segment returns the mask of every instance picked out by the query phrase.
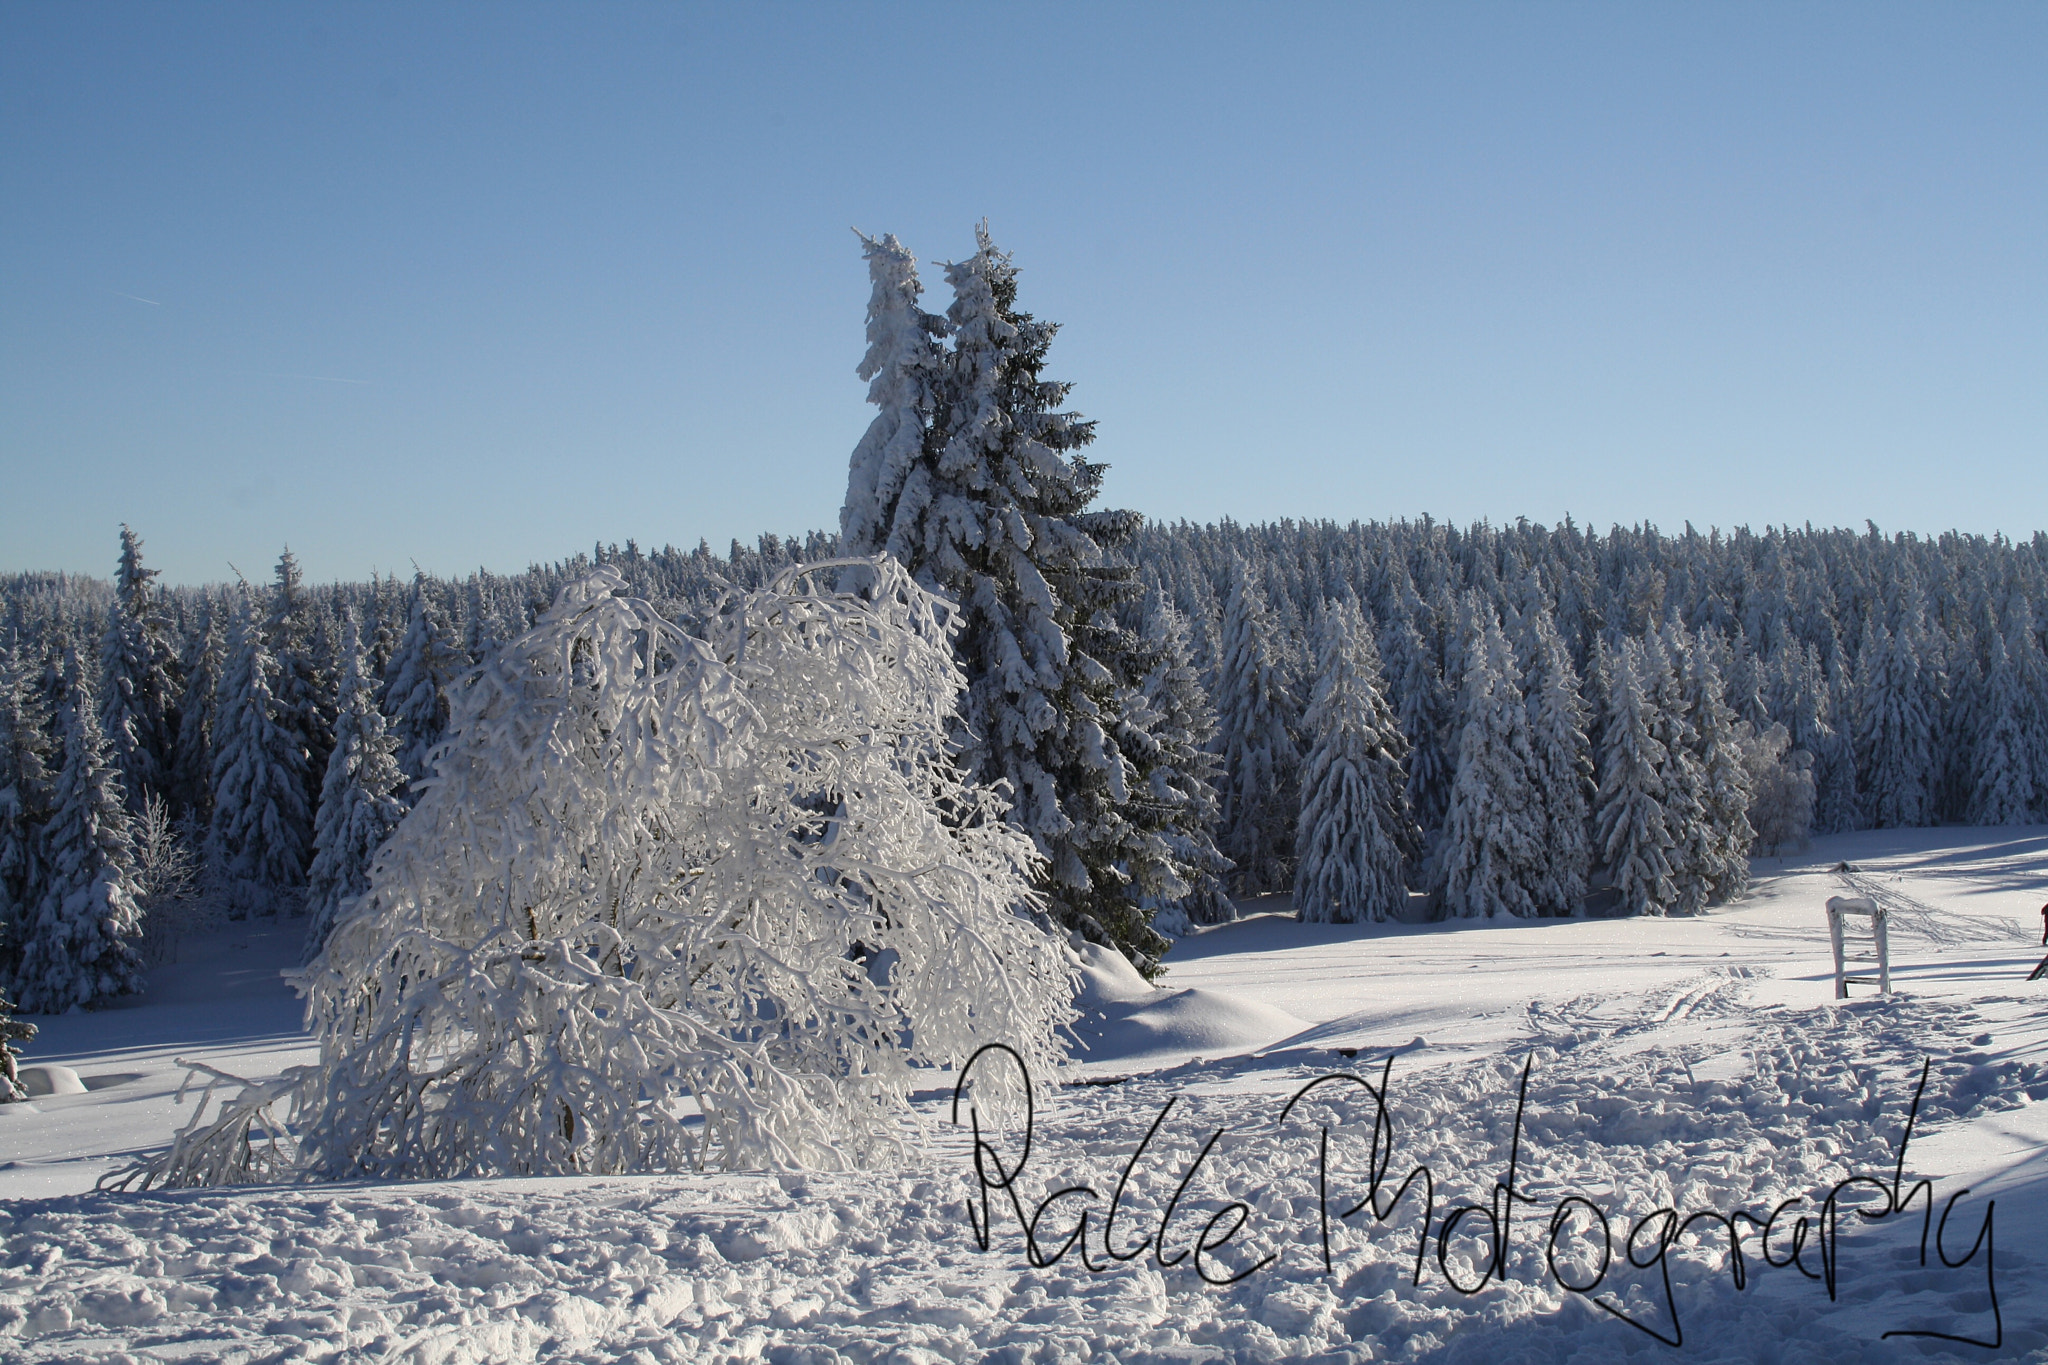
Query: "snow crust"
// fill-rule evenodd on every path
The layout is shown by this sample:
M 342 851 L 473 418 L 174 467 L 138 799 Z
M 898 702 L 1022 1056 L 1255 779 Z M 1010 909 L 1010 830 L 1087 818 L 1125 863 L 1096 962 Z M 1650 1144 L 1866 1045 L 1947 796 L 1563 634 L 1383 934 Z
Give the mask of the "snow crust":
M 275 1026 L 288 999 L 261 966 L 292 961 L 296 926 L 234 926 L 159 975 L 160 990 L 130 1009 L 49 1018 L 25 1063 L 72 1066 L 88 1090 L 13 1106 L 0 1137 L 0 1359 L 11 1361 L 357 1359 L 428 1361 L 1203 1361 L 2048 1361 L 2048 1104 L 2048 986 L 2030 983 L 2048 874 L 2048 828 L 1867 833 L 1821 840 L 1802 858 L 1757 861 L 1751 898 L 1702 918 L 1461 925 L 1303 925 L 1270 913 L 1206 930 L 1179 946 L 1163 990 L 1096 948 L 1075 949 L 1089 1078 L 1041 1107 L 1016 1186 L 1026 1217 L 1063 1186 L 1093 1189 L 1051 1205 L 1036 1232 L 1049 1255 L 1088 1208 L 1087 1252 L 1032 1266 L 1022 1225 L 998 1190 L 990 1248 L 978 1248 L 966 1217 L 977 1188 L 966 1130 L 947 1125 L 949 1088 L 920 1096 L 941 1137 L 914 1164 L 891 1173 L 553 1178 L 116 1194 L 90 1192 L 93 1176 L 169 1139 L 177 1055 L 200 1055 L 248 1075 L 274 1074 L 305 1055 L 306 1035 Z M 1937 1208 L 1961 1188 L 1942 1247 L 1961 1261 L 1996 1200 L 1993 1274 L 2003 1332 L 1997 1349 L 1881 1336 L 1906 1328 L 1992 1339 L 1984 1253 L 1955 1268 L 1918 1260 L 1919 1216 L 1841 1220 L 1836 1292 L 1745 1247 L 1746 1288 L 1734 1287 L 1725 1234 L 1702 1224 L 1667 1250 L 1670 1283 L 1619 1261 L 1628 1229 L 1657 1207 L 1811 1211 L 1849 1173 L 1891 1175 L 1921 1067 L 1929 1069 L 1904 1174 L 1933 1180 Z M 1512 1159 L 1518 1166 L 1504 1279 L 1468 1296 L 1487 1248 L 1461 1231 L 1440 1263 L 1433 1234 L 1416 1284 L 1416 1205 L 1338 1219 L 1363 1192 L 1375 1107 L 1358 1087 L 1325 1087 L 1281 1122 L 1288 1097 L 1332 1070 L 1379 1082 L 1389 1056 L 1390 1181 L 1428 1165 L 1437 1209 L 1488 1202 Z M 1617 1260 L 1599 1294 L 1650 1329 L 1684 1336 L 1674 1350 L 1558 1285 L 1544 1258 L 1548 1220 L 1568 1193 L 1596 1203 L 1614 1223 Z M 1844 893 L 1891 899 L 1896 994 L 1835 1003 L 1823 902 Z M 1246 1206 L 1243 1231 L 1198 1259 L 1214 1277 L 1275 1260 L 1228 1287 L 1205 1283 L 1190 1248 L 1232 1202 Z M 1320 1249 L 1316 1146 L 1329 1128 L 1330 1271 Z M 1593 1269 L 1581 1219 L 1560 1239 L 1557 1263 L 1572 1278 Z M 1021 1161 L 1021 1129 L 983 1130 L 1010 1169 Z M 1106 1208 L 1140 1143 L 1106 1245 Z M 1181 1179 L 1221 1128 L 1164 1226 Z M 1770 1246 L 1781 1261 L 1791 1243 L 1782 1220 Z

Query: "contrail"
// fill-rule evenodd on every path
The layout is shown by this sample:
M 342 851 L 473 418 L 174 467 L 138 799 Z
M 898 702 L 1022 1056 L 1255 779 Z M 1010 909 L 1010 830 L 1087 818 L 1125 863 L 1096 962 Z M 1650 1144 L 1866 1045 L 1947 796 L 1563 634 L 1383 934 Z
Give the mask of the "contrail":
M 104 289 L 104 291 L 114 295 L 152 306 L 160 307 L 164 305 L 159 301 L 145 298 L 113 289 Z

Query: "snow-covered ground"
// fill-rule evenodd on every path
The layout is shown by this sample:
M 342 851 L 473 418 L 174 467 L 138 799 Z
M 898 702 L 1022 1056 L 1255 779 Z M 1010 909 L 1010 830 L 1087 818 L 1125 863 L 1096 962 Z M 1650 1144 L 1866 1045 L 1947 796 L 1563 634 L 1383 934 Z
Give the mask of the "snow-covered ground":
M 969 1144 L 933 1092 L 931 1156 L 919 1168 L 882 1174 L 514 1180 L 122 1195 L 92 1192 L 96 1177 L 160 1146 L 189 1110 L 172 1103 L 188 1055 L 254 1078 L 308 1058 L 294 1002 L 275 974 L 295 959 L 300 924 L 249 924 L 192 944 L 139 1004 L 47 1020 L 24 1062 L 71 1066 L 90 1089 L 0 1111 L 0 1361 L 149 1360 L 1267 1360 L 2048 1360 L 2048 1091 L 2048 982 L 2030 983 L 2048 891 L 2048 828 L 1867 833 L 1818 841 L 1807 855 L 1756 862 L 1757 888 L 1743 903 L 1698 919 L 1369 927 L 1299 925 L 1273 904 L 1179 945 L 1161 991 L 1090 958 L 1081 1078 L 1040 1110 L 1017 1192 L 1027 1218 L 1056 1190 L 1036 1229 L 1047 1260 L 1088 1213 L 1084 1247 L 1035 1267 L 1005 1190 L 989 1191 L 994 1241 L 982 1251 L 967 1221 L 976 1186 Z M 1824 900 L 1873 893 L 1891 906 L 1894 995 L 1834 1002 Z M 1365 1209 L 1377 1103 L 1361 1084 L 1325 1084 L 1281 1121 L 1289 1096 L 1332 1070 L 1378 1085 L 1391 1054 L 1378 1209 L 1415 1168 L 1429 1169 L 1434 1216 L 1416 1280 L 1421 1179 L 1381 1224 Z M 1909 1104 L 1931 1060 L 1899 1195 L 1930 1179 L 1936 1223 L 1959 1189 L 1942 1244 L 1919 1263 L 1924 1197 L 1877 1223 L 1847 1211 L 1887 1203 Z M 1739 1219 L 1744 1286 L 1736 1288 L 1725 1226 L 1701 1220 L 1667 1249 L 1657 1209 L 1769 1212 L 1794 1197 L 1768 1239 Z M 1488 1213 L 1514 1165 L 1505 1262 L 1489 1281 Z M 1835 1183 L 1855 1173 L 1884 1179 L 1844 1191 L 1838 1245 L 1813 1223 Z M 1585 1295 L 1600 1262 L 1595 1208 L 1611 1222 L 1614 1250 L 1603 1282 Z M 1325 1267 L 1317 1152 L 1326 1125 L 1329 1256 Z M 1007 1168 L 1019 1159 L 1021 1133 L 984 1134 Z M 1991 1341 L 1997 1348 L 1882 1333 L 1913 1329 Z M 1445 1211 L 1477 1204 L 1444 1247 Z

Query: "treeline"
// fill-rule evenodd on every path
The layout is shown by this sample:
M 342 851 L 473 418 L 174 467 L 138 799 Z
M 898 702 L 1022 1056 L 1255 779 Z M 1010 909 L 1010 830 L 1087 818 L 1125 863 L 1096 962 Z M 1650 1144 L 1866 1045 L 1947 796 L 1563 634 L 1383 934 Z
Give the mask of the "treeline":
M 1305 704 L 1318 684 L 1317 621 L 1329 602 L 1356 598 L 1371 616 L 1388 702 L 1397 717 L 1409 811 L 1423 832 L 1429 885 L 1451 912 L 1495 902 L 1561 911 L 1593 888 L 1639 912 L 1687 911 L 1741 889 L 1739 855 L 1817 832 L 1959 823 L 2006 825 L 2048 819 L 2048 665 L 2038 604 L 2048 583 L 2048 534 L 2023 542 L 1950 534 L 1934 539 L 1809 528 L 1666 536 L 1651 528 L 1452 527 L 1415 523 L 1146 526 L 1134 548 L 1145 575 L 1197 627 L 1196 653 L 1220 710 L 1220 750 L 1235 757 L 1228 775 L 1269 770 L 1275 777 L 1227 791 L 1224 845 L 1250 890 L 1285 886 L 1299 800 L 1287 780 L 1315 729 Z M 1487 860 L 1489 883 L 1475 896 L 1459 892 L 1460 869 Z
M 1587 905 L 1686 913 L 1741 889 L 1745 854 L 1817 832 L 1958 822 L 1999 826 L 2048 819 L 2048 662 L 2038 606 L 2048 588 L 2048 541 L 1802 529 L 1666 536 L 1650 528 L 1453 527 L 1423 522 L 1143 526 L 1127 551 L 1147 591 L 1125 611 L 1134 632 L 1170 618 L 1193 666 L 1165 680 L 1213 763 L 1209 811 L 1235 893 L 1297 889 L 1304 913 L 1335 918 L 1392 914 L 1408 887 L 1432 893 L 1443 914 L 1564 914 Z M 287 550 L 268 584 L 161 588 L 125 527 L 114 580 L 20 574 L 5 580 L 0 657 L 0 954 L 18 1006 L 35 1011 L 96 1003 L 139 985 L 138 940 L 149 905 L 203 893 L 240 915 L 308 905 L 321 926 L 366 877 L 368 858 L 413 797 L 463 675 L 532 622 L 562 584 L 602 561 L 687 629 L 709 617 L 730 585 L 755 586 L 786 564 L 835 554 L 837 536 L 767 537 L 724 553 L 612 546 L 520 574 L 306 586 Z M 1229 913 L 1212 899 L 1146 907 L 1166 922 Z

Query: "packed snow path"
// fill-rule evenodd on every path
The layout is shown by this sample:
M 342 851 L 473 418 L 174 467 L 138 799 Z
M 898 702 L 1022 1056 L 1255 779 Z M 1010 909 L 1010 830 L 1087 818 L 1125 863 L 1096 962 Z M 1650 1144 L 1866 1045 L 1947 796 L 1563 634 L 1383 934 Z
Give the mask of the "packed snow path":
M 488 1181 L 144 1194 L 83 1193 L 0 1205 L 0 1360 L 1282 1360 L 1841 1362 L 2048 1359 L 2048 1053 L 2031 963 L 2020 944 L 2004 948 L 2014 968 L 1949 988 L 1827 1002 L 1817 953 L 1773 963 L 1682 955 L 1662 980 L 1612 988 L 1599 972 L 1540 977 L 1547 930 L 1527 933 L 1531 975 L 1468 1005 L 1497 1041 L 1452 1047 L 1425 1038 L 1345 1055 L 1328 1030 L 1348 1018 L 1354 1033 L 1383 1029 L 1374 1022 L 1374 977 L 1347 1003 L 1298 1006 L 1312 1027 L 1260 1054 L 1185 1061 L 1122 1080 L 1065 1087 L 1041 1113 L 1017 1188 L 1027 1216 L 1063 1187 L 1087 1185 L 1097 1193 L 1054 1202 L 1037 1227 L 1049 1255 L 1090 1209 L 1084 1265 L 1079 1251 L 1030 1265 L 1023 1230 L 1000 1190 L 990 1200 L 995 1233 L 982 1251 L 967 1223 L 977 1189 L 966 1135 L 946 1123 L 947 1095 L 924 1102 L 935 1132 L 930 1158 L 913 1170 L 878 1175 Z M 1804 1198 L 1776 1224 L 1770 1254 L 1790 1256 L 1792 1220 L 1815 1211 L 1835 1183 L 1854 1173 L 1889 1178 L 1923 1062 L 1932 1060 L 1905 1172 L 1932 1180 L 1937 1210 L 1968 1184 L 1942 1245 L 1957 1268 L 1918 1260 L 1919 1212 L 1867 1225 L 1848 1214 L 1837 1249 L 1834 1298 L 1797 1266 L 1768 1265 L 1752 1228 L 1739 1291 L 1719 1229 L 1680 1239 L 1658 1264 L 1628 1266 L 1622 1242 L 1658 1207 L 1765 1216 L 1785 1198 Z M 1334 1069 L 1378 1083 L 1389 1051 L 1392 1127 L 1381 1203 L 1413 1168 L 1433 1172 L 1435 1215 L 1417 1283 L 1417 1231 L 1412 1195 L 1382 1222 L 1339 1216 L 1363 1194 L 1373 1138 L 1370 1098 L 1356 1086 L 1321 1087 L 1283 1126 L 1281 1108 L 1305 1084 Z M 1487 1204 L 1514 1161 L 1517 1187 L 1503 1276 L 1468 1296 L 1489 1263 L 1483 1218 L 1467 1217 L 1447 1248 L 1437 1236 L 1447 1209 Z M 1598 1267 L 1588 1206 L 1605 1212 L 1615 1232 L 1612 1267 L 1596 1293 L 1609 1308 L 1558 1282 L 1586 1283 Z M 86 1114 L 95 1095 L 42 1102 L 42 1112 L 0 1119 L 0 1143 L 71 1112 Z M 1319 1126 L 1329 1125 L 1330 1269 L 1324 1270 L 1315 1151 Z M 1187 974 L 1219 993 L 1232 979 L 1255 989 L 1265 953 Z M 1995 1198 L 1995 1264 L 1969 1254 Z M 1923 1338 L 1884 1340 L 1892 1329 L 1991 1340 L 1995 1350 Z M 1580 1197 L 1548 1260 L 1550 1221 L 1568 1195 Z M 1699 925 L 1650 926 L 1679 954 Z M 1013 1167 L 1022 1148 L 1015 1131 L 984 1134 Z M 1107 1206 L 1135 1153 L 1110 1240 L 1103 1244 Z M 1438 935 L 1448 975 L 1472 935 Z M 1244 1228 L 1218 1245 L 1228 1204 L 1246 1205 Z M 1956 954 L 1989 961 L 1989 928 Z M 1821 1273 L 1815 1235 L 1808 1233 L 1802 1263 Z M 1637 1242 L 1641 1260 L 1657 1246 L 1657 1225 Z M 1221 1129 L 1176 1203 L 1179 1182 Z

